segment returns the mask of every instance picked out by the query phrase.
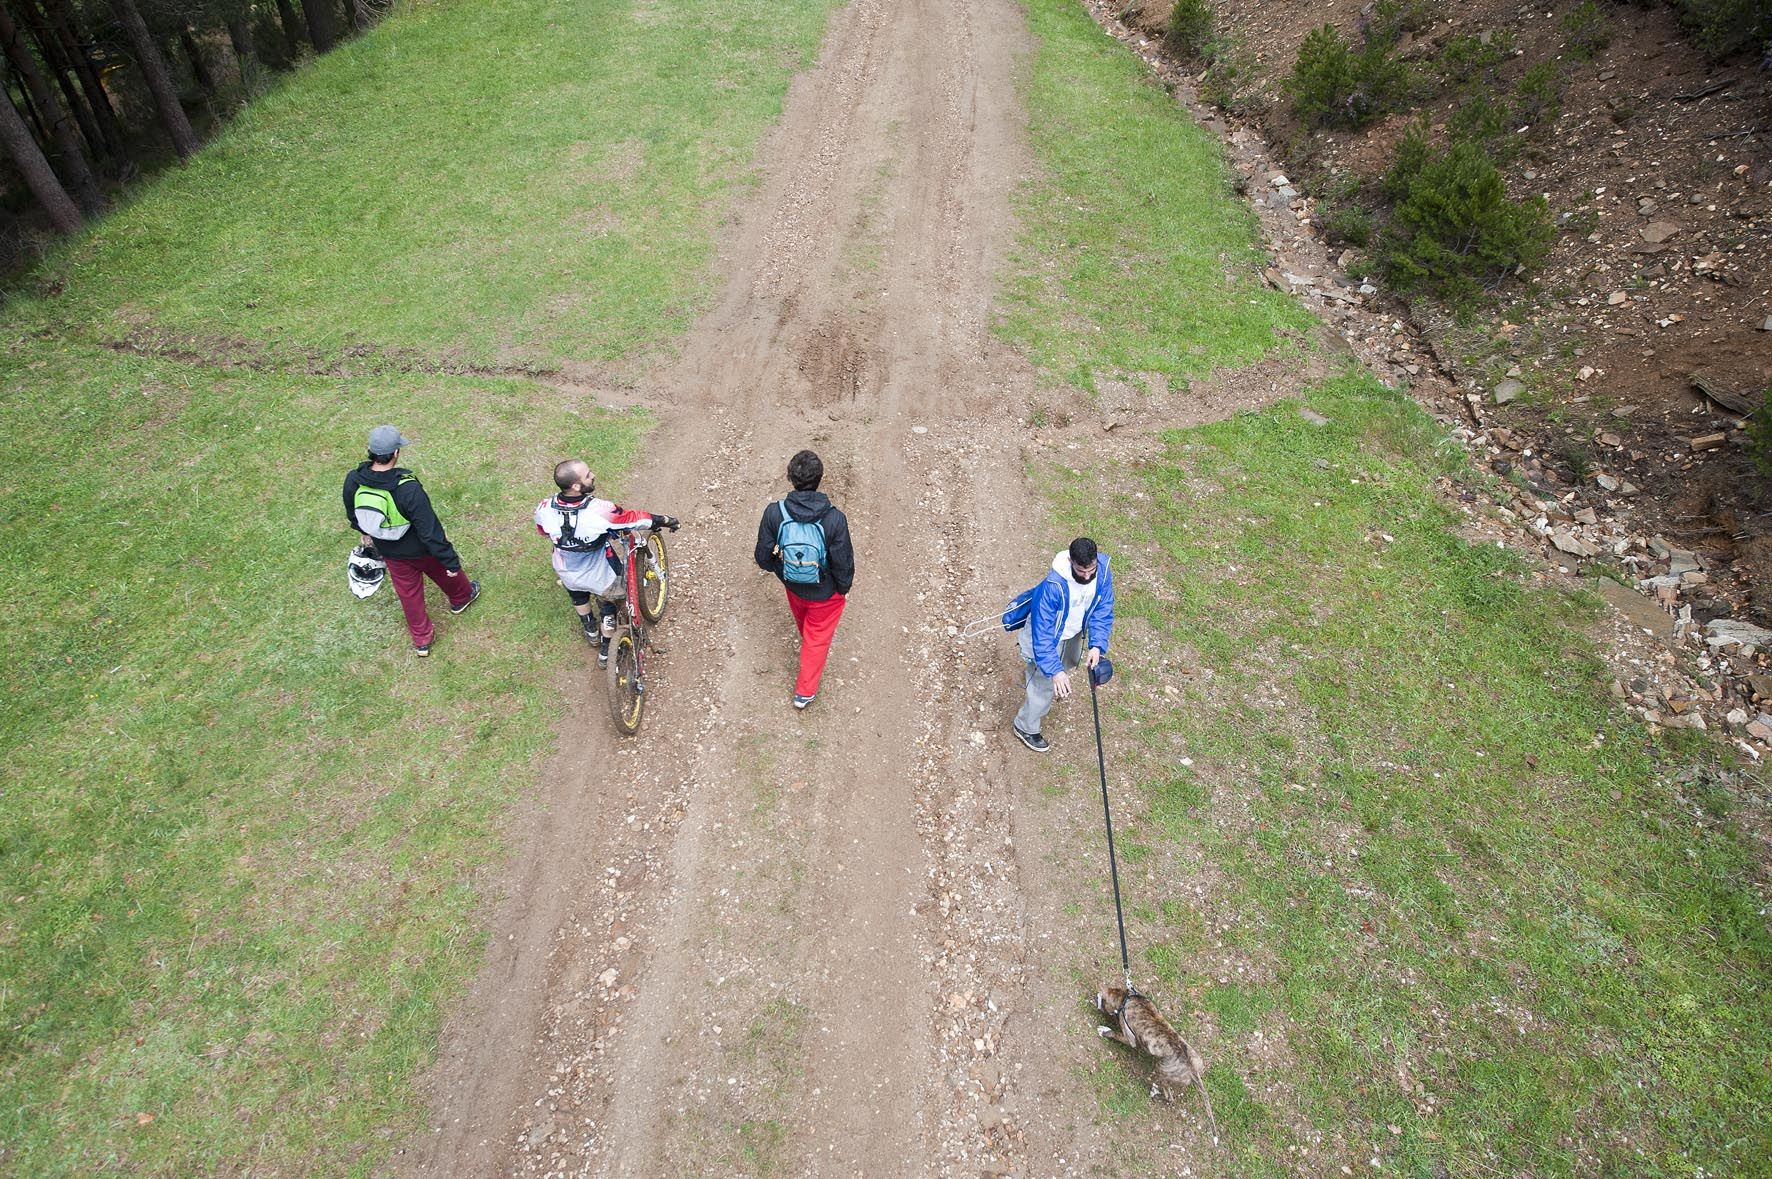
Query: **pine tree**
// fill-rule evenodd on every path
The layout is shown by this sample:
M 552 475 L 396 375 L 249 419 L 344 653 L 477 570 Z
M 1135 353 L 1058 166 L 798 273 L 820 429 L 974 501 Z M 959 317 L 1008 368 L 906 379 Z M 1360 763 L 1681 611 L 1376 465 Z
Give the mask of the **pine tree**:
M 110 0 L 110 6 L 122 26 L 145 77 L 159 115 L 170 136 L 175 150 L 181 159 L 189 159 L 198 149 L 198 141 L 181 105 L 163 56 L 133 0 Z
M 94 217 L 104 210 L 104 199 L 82 149 L 81 136 L 74 123 L 55 95 L 11 14 L 4 5 L 0 3 L 0 41 L 6 56 L 18 73 L 56 149 L 63 174 L 72 188 L 85 215 Z
M 64 233 L 73 233 L 83 225 L 82 215 L 57 177 L 13 102 L 8 95 L 0 103 L 0 143 L 19 169 L 27 184 L 46 212 L 55 228 Z

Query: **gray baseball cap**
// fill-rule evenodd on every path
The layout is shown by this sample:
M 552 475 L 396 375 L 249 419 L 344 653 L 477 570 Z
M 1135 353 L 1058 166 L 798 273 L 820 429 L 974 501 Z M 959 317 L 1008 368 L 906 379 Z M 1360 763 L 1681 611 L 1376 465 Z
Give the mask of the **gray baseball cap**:
M 381 425 L 372 429 L 368 436 L 368 449 L 370 453 L 378 455 L 387 455 L 410 445 L 409 440 L 405 438 L 397 428 L 391 425 Z

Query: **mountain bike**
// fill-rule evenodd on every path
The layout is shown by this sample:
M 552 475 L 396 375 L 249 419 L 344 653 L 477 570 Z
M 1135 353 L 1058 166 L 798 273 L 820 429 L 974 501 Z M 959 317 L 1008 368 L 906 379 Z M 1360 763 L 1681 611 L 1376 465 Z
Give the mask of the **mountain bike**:
M 645 702 L 645 673 L 648 653 L 652 650 L 650 628 L 661 620 L 669 601 L 668 560 L 664 539 L 658 531 L 643 524 L 613 529 L 612 541 L 617 547 L 622 560 L 625 594 L 618 600 L 615 626 L 606 667 L 611 715 L 620 733 L 634 735 L 641 723 Z

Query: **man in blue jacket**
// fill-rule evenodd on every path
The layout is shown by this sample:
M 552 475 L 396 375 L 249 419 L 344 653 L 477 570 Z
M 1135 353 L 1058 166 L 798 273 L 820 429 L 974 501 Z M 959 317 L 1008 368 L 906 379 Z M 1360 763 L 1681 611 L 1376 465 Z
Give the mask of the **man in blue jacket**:
M 1046 752 L 1051 747 L 1041 733 L 1041 724 L 1055 697 L 1068 698 L 1072 692 L 1069 671 L 1083 662 L 1092 670 L 1107 650 L 1113 624 L 1114 599 L 1109 561 L 1091 538 L 1079 537 L 1055 556 L 1051 569 L 1033 593 L 1027 625 L 1018 636 L 1026 677 L 1026 700 L 1013 721 L 1016 735 L 1031 751 Z

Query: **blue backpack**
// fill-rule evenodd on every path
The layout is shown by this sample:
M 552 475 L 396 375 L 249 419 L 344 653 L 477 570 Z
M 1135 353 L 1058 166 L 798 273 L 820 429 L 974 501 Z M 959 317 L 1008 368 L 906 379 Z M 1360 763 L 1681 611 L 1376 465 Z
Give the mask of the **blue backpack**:
M 1000 618 L 1004 631 L 1013 633 L 1027 626 L 1031 618 L 1032 603 L 1043 582 L 1015 596 L 1010 602 Z
M 827 560 L 826 541 L 821 521 L 798 521 L 789 514 L 785 499 L 778 502 L 782 521 L 778 524 L 777 545 L 782 560 L 782 575 L 784 582 L 797 585 L 817 585 L 822 580 Z

